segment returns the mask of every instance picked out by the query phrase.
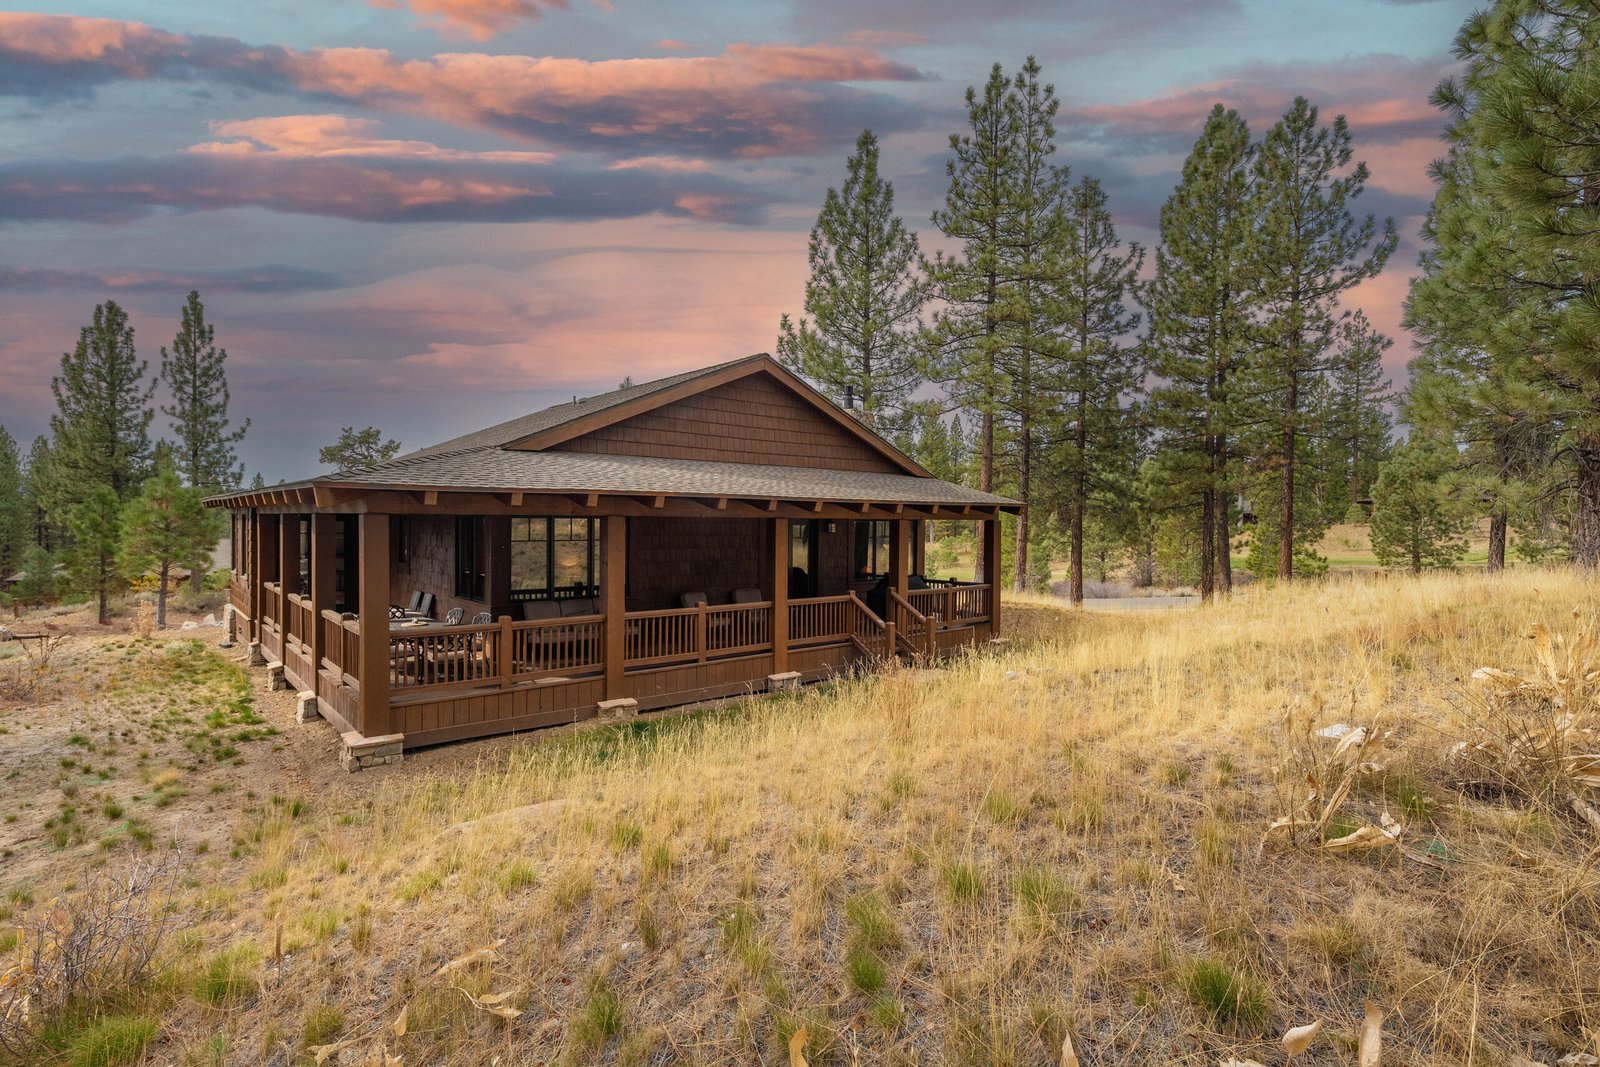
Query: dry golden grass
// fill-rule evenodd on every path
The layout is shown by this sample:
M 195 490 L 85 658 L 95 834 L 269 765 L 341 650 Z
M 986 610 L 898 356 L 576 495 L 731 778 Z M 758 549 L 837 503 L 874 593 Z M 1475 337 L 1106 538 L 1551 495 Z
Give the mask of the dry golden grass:
M 538 738 L 470 768 L 364 775 L 369 802 L 295 808 L 293 796 L 238 827 L 239 857 L 196 861 L 189 967 L 252 968 L 258 990 L 214 1005 L 173 981 L 153 989 L 142 1009 L 164 1016 L 163 1063 L 310 1059 L 306 1046 L 345 1042 L 358 1063 L 380 1047 L 410 1063 L 779 1064 L 801 1025 L 811 1063 L 1056 1064 L 1068 1034 L 1083 1064 L 1215 1064 L 1233 1055 L 1281 1064 L 1283 1030 L 1321 1018 L 1325 1027 L 1295 1064 L 1353 1064 L 1367 998 L 1384 1008 L 1384 1064 L 1498 1064 L 1594 1050 L 1600 1023 L 1600 852 L 1590 829 L 1557 809 L 1454 788 L 1446 754 L 1479 714 L 1471 670 L 1529 664 L 1531 623 L 1561 631 L 1600 608 L 1600 585 L 1574 572 L 1518 569 L 1494 580 L 1477 574 L 1257 589 L 1206 610 L 1086 616 L 1026 597 L 1010 607 L 1010 649 L 646 724 Z M 1315 755 L 1283 725 L 1288 715 L 1313 724 L 1384 722 L 1383 768 L 1360 776 L 1326 836 L 1393 813 L 1417 861 L 1388 848 L 1343 854 L 1261 845 L 1267 826 L 1300 803 Z

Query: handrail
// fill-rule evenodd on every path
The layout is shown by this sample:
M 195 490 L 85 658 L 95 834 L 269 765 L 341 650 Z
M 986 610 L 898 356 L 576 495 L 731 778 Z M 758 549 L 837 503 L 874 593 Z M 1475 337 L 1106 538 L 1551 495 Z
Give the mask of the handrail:
M 889 589 L 886 603 L 891 619 L 896 625 L 898 643 L 896 650 L 903 646 L 905 651 L 913 655 L 925 654 L 931 659 L 936 655 L 937 649 L 934 629 L 930 627 L 928 617 L 919 612 L 898 590 Z M 918 637 L 922 642 L 919 648 Z
M 716 605 L 703 604 L 688 608 L 646 610 L 625 613 L 624 661 L 625 667 L 634 668 L 689 662 L 705 662 L 709 659 L 753 653 L 772 648 L 772 601 L 762 601 L 748 604 Z
M 850 642 L 863 654 L 877 659 L 888 658 L 895 648 L 895 635 L 894 622 L 880 619 L 852 589 L 848 595 L 853 608 L 850 621 Z

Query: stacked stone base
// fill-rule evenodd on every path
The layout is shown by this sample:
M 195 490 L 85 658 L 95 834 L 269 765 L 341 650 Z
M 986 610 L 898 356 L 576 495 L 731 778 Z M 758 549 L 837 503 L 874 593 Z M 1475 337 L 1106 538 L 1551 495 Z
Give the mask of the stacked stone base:
M 394 734 L 366 737 L 354 731 L 342 733 L 340 760 L 346 770 L 352 772 L 402 762 L 404 734 Z

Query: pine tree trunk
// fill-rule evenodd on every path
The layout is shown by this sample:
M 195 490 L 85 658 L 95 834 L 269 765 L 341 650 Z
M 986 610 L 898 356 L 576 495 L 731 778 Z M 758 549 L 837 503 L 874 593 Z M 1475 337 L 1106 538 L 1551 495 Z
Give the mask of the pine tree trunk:
M 1232 594 L 1231 548 L 1231 500 L 1227 486 L 1218 486 L 1214 519 L 1215 545 L 1217 560 L 1217 592 L 1225 596 Z M 1225 469 L 1225 454 L 1220 465 Z M 1224 451 L 1226 438 L 1221 439 Z
M 1215 489 L 1208 485 L 1202 489 L 1201 498 L 1200 575 L 1200 594 L 1203 602 L 1208 602 L 1213 598 L 1215 591 Z
M 1031 421 L 1024 412 L 1020 424 L 1018 462 L 1018 494 L 1022 504 L 1017 520 L 1014 556 L 1013 589 L 1019 592 L 1026 590 L 1029 566 L 1028 545 L 1031 505 Z
M 1296 432 L 1294 422 L 1298 399 L 1298 375 L 1291 374 L 1283 407 L 1286 423 L 1283 433 L 1283 461 L 1279 523 L 1278 578 L 1282 581 L 1292 580 L 1294 573 L 1294 509 Z
M 1591 432 L 1581 436 L 1577 444 L 1577 499 L 1572 544 L 1572 559 L 1577 565 L 1592 570 L 1600 568 L 1600 433 Z
M 1506 509 L 1502 506 L 1495 509 L 1490 518 L 1488 552 L 1486 568 L 1489 573 L 1501 572 L 1505 566 L 1505 560 L 1507 537 L 1508 517 Z
M 108 591 L 109 579 L 104 560 L 102 560 L 99 577 L 98 588 L 98 623 L 106 626 L 109 622 L 108 599 Z
M 1087 487 L 1086 466 L 1087 432 L 1085 420 L 1087 415 L 1087 390 L 1079 388 L 1077 397 L 1076 454 L 1076 466 L 1073 472 L 1069 522 L 1071 543 L 1070 564 L 1070 600 L 1075 605 L 1081 605 L 1084 598 L 1084 568 L 1083 564 L 1084 526 Z
M 166 625 L 170 563 L 163 561 L 160 568 L 159 575 L 157 629 L 165 629 Z

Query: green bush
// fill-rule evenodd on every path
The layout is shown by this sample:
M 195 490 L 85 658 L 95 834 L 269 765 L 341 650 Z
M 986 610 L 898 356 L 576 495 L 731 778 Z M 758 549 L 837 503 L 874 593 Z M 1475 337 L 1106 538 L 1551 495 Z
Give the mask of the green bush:
M 1197 961 L 1192 965 L 1185 979 L 1185 990 L 1193 1002 L 1215 1020 L 1234 1023 L 1251 1028 L 1259 1028 L 1264 1024 L 1270 1011 L 1270 1001 L 1266 988 L 1252 976 L 1235 970 L 1224 961 L 1211 956 Z
M 232 1006 L 245 1000 L 256 987 L 251 971 L 257 957 L 251 949 L 241 947 L 229 949 L 214 955 L 194 980 L 193 991 L 195 998 L 203 1004 L 214 1007 Z
M 76 1035 L 67 1046 L 66 1057 L 71 1067 L 114 1067 L 135 1062 L 141 1058 L 148 1044 L 153 1040 L 159 1029 L 158 1020 L 143 1016 L 109 1016 Z

